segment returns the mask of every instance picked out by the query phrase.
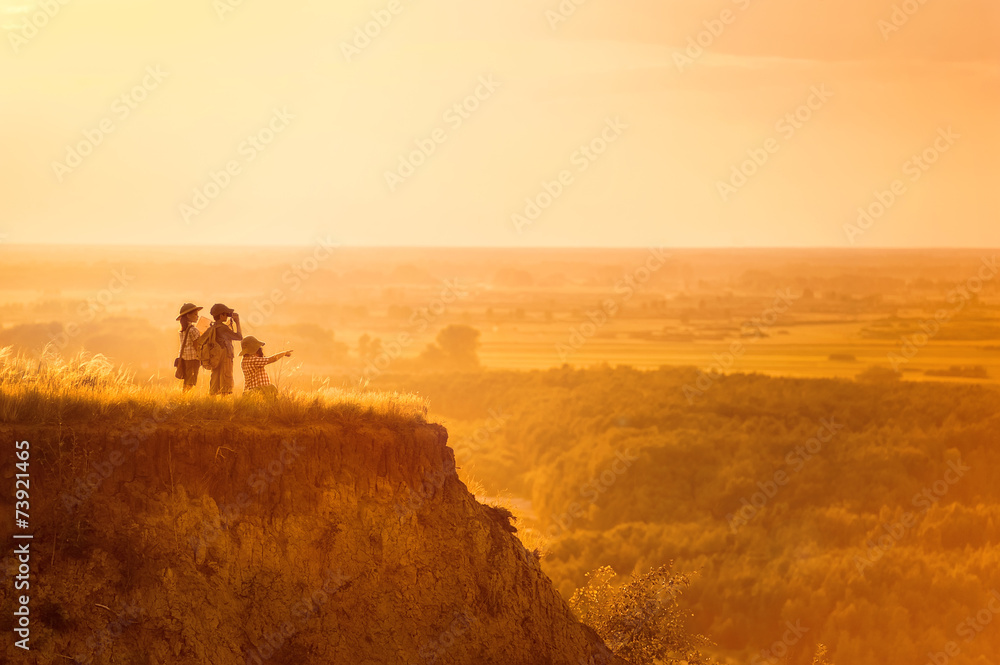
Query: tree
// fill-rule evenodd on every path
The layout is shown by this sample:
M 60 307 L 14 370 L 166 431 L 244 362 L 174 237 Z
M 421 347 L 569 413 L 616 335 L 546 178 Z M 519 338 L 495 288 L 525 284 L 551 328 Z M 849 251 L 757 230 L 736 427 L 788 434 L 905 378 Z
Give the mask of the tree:
M 436 338 L 436 344 L 430 344 L 421 354 L 421 360 L 429 366 L 440 367 L 444 366 L 452 368 L 475 368 L 479 366 L 478 351 L 480 331 L 467 325 L 461 324 L 450 324 L 440 331 Z
M 900 381 L 902 374 L 894 369 L 875 366 L 871 366 L 856 376 L 857 381 L 873 383 L 890 383 Z
M 588 583 L 574 593 L 569 602 L 571 608 L 581 621 L 595 630 L 609 648 L 617 655 L 636 665 L 651 665 L 655 662 L 678 663 L 693 665 L 709 664 L 714 661 L 700 653 L 699 648 L 712 644 L 705 636 L 688 634 L 685 624 L 686 613 L 680 609 L 677 599 L 690 584 L 690 575 L 671 573 L 672 563 L 652 570 L 644 575 L 633 575 L 631 579 L 620 587 L 613 586 L 611 582 L 617 575 L 610 566 L 604 566 L 587 574 Z
M 366 362 L 374 359 L 382 353 L 382 343 L 380 338 L 373 338 L 365 332 L 358 340 L 358 354 L 362 361 Z
M 812 665 L 833 665 L 828 659 L 827 655 L 828 651 L 827 647 L 822 644 L 818 644 L 813 658 Z

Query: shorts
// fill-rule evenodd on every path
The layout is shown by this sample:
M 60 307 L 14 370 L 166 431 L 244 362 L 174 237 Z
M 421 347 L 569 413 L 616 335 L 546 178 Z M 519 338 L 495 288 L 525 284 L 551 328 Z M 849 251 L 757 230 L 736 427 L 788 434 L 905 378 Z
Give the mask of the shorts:
M 244 394 L 250 394 L 259 395 L 268 398 L 276 398 L 279 394 L 277 389 L 274 385 L 268 384 L 266 385 L 260 386 L 244 390 Z
M 215 395 L 220 394 L 225 395 L 232 394 L 234 385 L 233 368 L 234 362 L 232 357 L 224 356 L 220 362 L 217 368 L 212 370 L 210 382 L 210 394 Z

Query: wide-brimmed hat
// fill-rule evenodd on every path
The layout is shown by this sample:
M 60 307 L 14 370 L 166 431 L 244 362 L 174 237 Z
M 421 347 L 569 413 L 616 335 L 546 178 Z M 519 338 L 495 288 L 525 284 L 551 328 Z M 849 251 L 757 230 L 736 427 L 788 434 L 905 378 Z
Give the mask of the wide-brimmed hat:
M 242 349 L 240 355 L 253 355 L 266 344 L 253 336 L 248 336 L 243 338 L 241 345 Z
M 210 310 L 211 315 L 215 317 L 221 314 L 232 315 L 234 310 L 221 303 L 214 304 Z
M 193 311 L 199 311 L 204 308 L 196 306 L 192 303 L 186 303 L 181 306 L 179 315 L 176 320 L 180 321 L 184 316 Z

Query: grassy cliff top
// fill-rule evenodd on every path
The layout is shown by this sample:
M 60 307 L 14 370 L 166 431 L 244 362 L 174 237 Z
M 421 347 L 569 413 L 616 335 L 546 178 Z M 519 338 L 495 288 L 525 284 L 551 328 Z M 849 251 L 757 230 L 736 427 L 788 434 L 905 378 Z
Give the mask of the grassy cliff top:
M 324 422 L 341 422 L 375 418 L 388 425 L 422 424 L 427 411 L 426 399 L 413 394 L 356 389 L 331 388 L 313 392 L 291 391 L 272 401 L 256 395 L 221 397 L 211 397 L 198 392 L 182 393 L 179 386 L 171 388 L 137 384 L 129 373 L 116 368 L 103 356 L 81 354 L 69 359 L 48 355 L 38 360 L 13 354 L 9 348 L 0 348 L 0 423 L 29 423 L 38 424 L 86 421 L 122 422 L 151 417 L 161 421 L 189 422 L 206 420 L 288 425 Z

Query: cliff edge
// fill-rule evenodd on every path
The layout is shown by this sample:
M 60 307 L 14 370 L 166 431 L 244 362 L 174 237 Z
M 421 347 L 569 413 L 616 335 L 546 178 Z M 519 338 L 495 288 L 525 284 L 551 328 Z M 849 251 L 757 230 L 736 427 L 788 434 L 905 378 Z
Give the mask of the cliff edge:
M 300 426 L 265 427 L 221 421 L 80 422 L 69 425 L 3 425 L 3 440 L 30 442 L 31 502 L 30 652 L 5 643 L 6 663 L 272 664 L 583 664 L 620 663 L 589 628 L 577 622 L 532 555 L 516 539 L 503 511 L 479 504 L 458 478 L 444 427 L 415 421 L 403 423 L 373 416 L 344 423 L 321 421 Z M 13 609 L 16 599 L 11 579 L 18 563 L 9 556 L 3 561 L 2 605 Z M 14 514 L 13 492 L 5 492 L 0 500 L 6 515 Z M 6 484 L 12 487 L 15 469 L 5 463 Z

